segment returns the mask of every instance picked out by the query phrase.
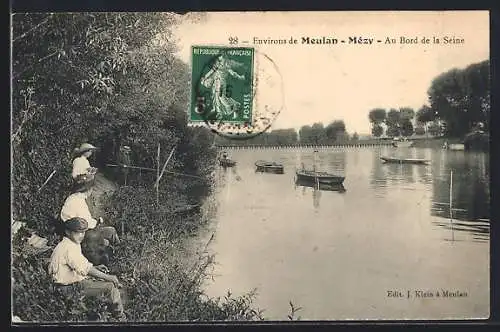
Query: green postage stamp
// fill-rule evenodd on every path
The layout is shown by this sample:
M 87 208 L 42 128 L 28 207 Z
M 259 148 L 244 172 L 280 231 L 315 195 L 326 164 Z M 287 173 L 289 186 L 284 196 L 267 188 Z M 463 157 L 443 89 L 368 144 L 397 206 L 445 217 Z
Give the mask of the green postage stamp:
M 192 46 L 191 53 L 192 71 L 191 92 L 190 121 L 193 124 L 207 122 L 231 123 L 241 125 L 248 125 L 252 123 L 252 117 L 254 90 L 253 82 L 254 70 L 254 48 L 245 47 Z

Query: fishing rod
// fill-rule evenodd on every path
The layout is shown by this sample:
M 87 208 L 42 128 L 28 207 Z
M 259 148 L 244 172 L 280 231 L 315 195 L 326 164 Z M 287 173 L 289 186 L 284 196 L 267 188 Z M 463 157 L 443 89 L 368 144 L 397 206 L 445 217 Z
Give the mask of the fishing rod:
M 144 170 L 149 171 L 155 171 L 156 173 L 156 169 L 152 168 L 135 166 L 122 165 L 110 164 L 106 164 L 106 166 L 111 167 L 128 168 Z M 168 173 L 183 176 L 201 179 L 203 179 L 202 177 L 193 175 L 176 172 L 164 170 L 166 171 L 163 172 Z

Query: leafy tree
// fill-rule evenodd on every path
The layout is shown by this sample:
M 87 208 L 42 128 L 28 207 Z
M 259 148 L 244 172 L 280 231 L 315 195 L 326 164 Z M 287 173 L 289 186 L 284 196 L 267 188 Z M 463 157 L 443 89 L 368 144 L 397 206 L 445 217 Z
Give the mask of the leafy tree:
M 322 123 L 314 123 L 311 127 L 311 139 L 314 144 L 325 144 L 326 142 L 326 138 L 327 138 L 324 126 Z
M 392 126 L 388 126 L 386 132 L 387 136 L 392 137 L 396 137 L 401 136 L 401 132 L 399 126 L 395 125 L 390 125 Z
M 411 123 L 410 119 L 405 118 L 401 123 L 401 135 L 407 137 L 411 136 L 413 134 L 414 130 L 412 122 Z
M 305 125 L 301 127 L 299 131 L 299 140 L 301 144 L 310 144 L 314 143 L 312 139 L 312 129 L 310 125 Z
M 326 126 L 325 130 L 325 134 L 329 142 L 332 143 L 336 142 L 340 137 L 341 140 L 345 133 L 346 129 L 345 124 L 343 120 L 335 120 Z
M 438 76 L 432 81 L 431 86 L 428 91 L 430 106 L 446 124 L 445 134 L 449 136 L 458 137 L 462 137 L 478 122 L 485 122 L 487 127 L 489 123 L 490 102 L 489 97 L 490 92 L 489 75 L 489 60 L 469 65 L 464 69 L 452 69 Z
M 426 132 L 425 128 L 422 126 L 416 126 L 414 131 L 416 135 L 424 135 Z
M 415 112 L 412 108 L 408 107 L 403 107 L 399 109 L 400 114 L 400 118 L 402 121 L 404 120 L 408 120 L 412 121 L 415 116 Z
M 433 121 L 430 125 L 429 124 L 428 131 L 431 135 L 436 136 L 441 136 L 443 133 L 444 129 L 442 125 L 437 121 Z
M 369 112 L 369 119 L 372 124 L 379 124 L 383 123 L 386 119 L 387 113 L 386 115 L 386 110 L 381 108 L 375 108 Z
M 354 132 L 351 138 L 351 140 L 356 141 L 360 140 L 359 139 L 359 136 L 357 132 Z
M 436 116 L 436 112 L 430 107 L 426 105 L 424 105 L 417 111 L 416 116 L 416 120 L 421 123 L 426 124 L 430 122 L 435 120 Z
M 384 131 L 383 127 L 379 124 L 374 124 L 372 128 L 372 135 L 376 137 L 380 137 L 383 133 Z
M 387 126 L 391 126 L 395 127 L 399 126 L 399 124 L 401 119 L 401 115 L 398 109 L 390 109 L 388 113 L 387 112 L 386 124 Z

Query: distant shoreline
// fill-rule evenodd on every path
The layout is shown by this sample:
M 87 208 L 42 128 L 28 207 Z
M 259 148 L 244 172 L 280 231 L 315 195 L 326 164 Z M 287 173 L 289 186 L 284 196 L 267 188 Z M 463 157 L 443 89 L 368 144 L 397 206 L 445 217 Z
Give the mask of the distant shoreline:
M 392 146 L 393 138 L 374 138 L 372 139 L 364 139 L 353 141 L 354 140 L 330 144 L 266 144 L 251 144 L 245 145 L 237 143 L 238 141 L 232 144 L 215 144 L 219 148 L 241 147 L 245 148 L 256 147 L 300 147 L 304 148 L 313 147 L 342 147 L 351 146 L 355 147 L 357 146 L 361 147 L 366 146 Z M 442 148 L 442 147 L 446 140 L 449 144 L 460 143 L 460 139 L 454 138 L 447 138 L 441 137 L 437 138 L 433 137 L 428 138 L 424 137 L 420 137 L 418 138 L 409 138 L 409 140 L 414 142 L 413 147 L 422 148 Z

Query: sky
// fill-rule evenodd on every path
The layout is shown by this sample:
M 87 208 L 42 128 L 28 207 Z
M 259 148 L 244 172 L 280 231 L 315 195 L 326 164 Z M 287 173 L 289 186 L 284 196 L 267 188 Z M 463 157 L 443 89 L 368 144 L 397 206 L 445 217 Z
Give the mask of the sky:
M 191 45 L 228 45 L 228 38 L 235 35 L 240 42 L 246 40 L 250 42 L 239 46 L 251 46 L 270 57 L 278 67 L 283 79 L 285 107 L 273 124 L 272 129 L 299 127 L 321 121 L 326 125 L 335 120 L 344 120 L 348 133 L 370 134 L 371 128 L 367 115 L 372 108 L 389 108 L 411 107 L 416 110 L 427 103 L 427 91 L 436 76 L 453 68 L 463 68 L 472 63 L 480 62 L 489 58 L 489 13 L 485 11 L 371 12 L 343 12 L 205 12 L 200 20 L 193 20 L 196 14 L 187 15 L 173 32 L 179 48 L 178 56 L 189 64 Z M 302 37 L 320 38 L 324 36 L 338 39 L 338 44 L 301 44 Z M 254 37 L 261 39 L 298 39 L 298 44 L 253 44 Z M 348 44 L 349 37 L 374 38 L 373 44 Z M 463 44 L 444 44 L 443 39 L 445 37 L 463 39 Z M 400 44 L 401 35 L 411 39 L 418 38 L 419 44 Z M 395 44 L 385 44 L 387 37 L 397 39 Z M 429 44 L 420 43 L 423 36 L 431 39 Z M 433 44 L 433 36 L 440 38 L 441 44 Z

